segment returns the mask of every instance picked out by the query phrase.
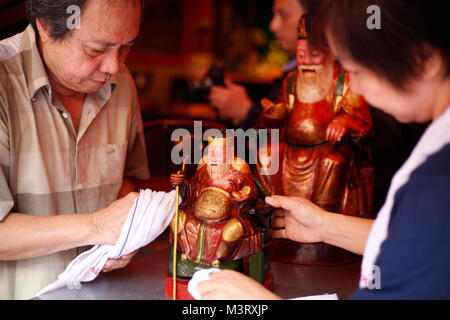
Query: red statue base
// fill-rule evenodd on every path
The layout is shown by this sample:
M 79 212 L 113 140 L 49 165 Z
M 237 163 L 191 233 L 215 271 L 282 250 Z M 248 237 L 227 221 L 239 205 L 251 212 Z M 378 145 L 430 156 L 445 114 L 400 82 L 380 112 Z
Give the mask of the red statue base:
M 179 278 L 176 284 L 177 288 L 176 293 L 176 300 L 195 300 L 190 294 L 188 290 L 188 286 L 189 280 L 184 280 Z M 168 276 L 168 271 L 166 270 L 164 277 L 164 282 L 165 296 L 170 299 L 173 299 L 173 278 Z M 273 274 L 269 271 L 265 271 L 265 281 L 263 284 L 266 288 L 272 291 L 273 289 Z
M 313 243 L 309 244 L 303 243 L 298 243 L 290 240 L 282 239 L 273 239 L 270 249 L 270 256 L 272 260 L 280 262 L 306 265 L 329 266 L 342 265 L 355 262 L 361 258 L 361 256 L 337 247 L 322 243 Z

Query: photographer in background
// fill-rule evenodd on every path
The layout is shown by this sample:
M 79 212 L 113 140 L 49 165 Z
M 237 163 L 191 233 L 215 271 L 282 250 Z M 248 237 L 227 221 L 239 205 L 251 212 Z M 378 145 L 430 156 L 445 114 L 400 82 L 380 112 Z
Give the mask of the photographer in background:
M 225 77 L 224 82 L 224 86 L 215 85 L 211 87 L 209 98 L 211 105 L 217 108 L 219 114 L 222 119 L 230 119 L 233 125 L 240 128 L 245 129 L 252 127 L 262 110 L 262 107 L 258 101 L 252 101 L 245 87 L 235 83 L 229 78 Z M 295 55 L 297 40 L 297 24 L 300 17 L 305 11 L 299 0 L 274 0 L 272 9 L 274 14 L 270 25 L 270 30 L 274 33 L 279 44 L 283 49 L 294 57 Z M 268 95 L 263 96 L 275 101 L 280 87 L 285 74 L 286 75 L 296 67 L 295 57 L 283 66 L 283 76 L 275 80 Z

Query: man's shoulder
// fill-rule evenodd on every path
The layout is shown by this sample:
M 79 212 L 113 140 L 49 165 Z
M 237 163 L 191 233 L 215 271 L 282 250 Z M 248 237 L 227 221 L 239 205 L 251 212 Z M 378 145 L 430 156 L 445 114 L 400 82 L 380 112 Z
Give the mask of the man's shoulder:
M 21 43 L 24 32 L 22 32 L 15 35 L 5 39 L 1 40 L 0 41 L 0 63 L 2 63 L 6 61 L 15 57 L 22 52 L 22 50 Z
M 120 68 L 118 73 L 112 77 L 117 80 L 118 83 L 133 83 L 134 85 L 134 80 L 132 75 L 128 67 L 124 64 L 120 67 Z
M 118 73 L 113 76 L 111 80 L 115 87 L 114 91 L 119 92 L 120 92 L 119 95 L 123 97 L 128 95 L 131 94 L 131 96 L 135 96 L 137 93 L 137 91 L 134 79 L 130 71 L 126 65 L 122 65 Z

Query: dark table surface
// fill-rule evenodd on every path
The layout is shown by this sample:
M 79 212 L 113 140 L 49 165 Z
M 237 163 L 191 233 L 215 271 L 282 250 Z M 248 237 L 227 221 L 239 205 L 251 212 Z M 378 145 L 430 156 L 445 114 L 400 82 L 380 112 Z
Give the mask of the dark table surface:
M 106 273 L 101 273 L 94 281 L 82 284 L 81 290 L 63 288 L 39 297 L 40 299 L 89 300 L 167 300 L 164 294 L 164 274 L 167 269 L 169 254 L 168 232 L 166 231 L 148 246 L 141 248 L 139 252 L 125 268 Z M 340 266 L 311 266 L 282 263 L 271 260 L 271 269 L 274 279 L 274 292 L 280 296 L 287 299 L 315 295 L 336 293 L 339 299 L 348 299 L 358 287 L 360 272 L 360 261 Z

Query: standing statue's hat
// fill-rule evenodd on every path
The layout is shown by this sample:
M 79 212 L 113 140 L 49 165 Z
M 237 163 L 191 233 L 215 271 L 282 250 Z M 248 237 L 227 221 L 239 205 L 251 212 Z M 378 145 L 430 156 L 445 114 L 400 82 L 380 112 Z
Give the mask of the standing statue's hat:
M 307 14 L 303 15 L 302 16 L 299 20 L 298 25 L 298 29 L 297 38 L 300 39 L 306 39 L 308 38 L 306 28 L 306 22 Z

